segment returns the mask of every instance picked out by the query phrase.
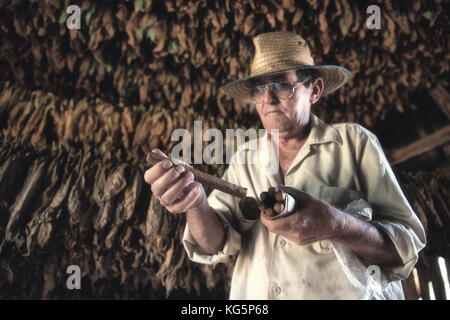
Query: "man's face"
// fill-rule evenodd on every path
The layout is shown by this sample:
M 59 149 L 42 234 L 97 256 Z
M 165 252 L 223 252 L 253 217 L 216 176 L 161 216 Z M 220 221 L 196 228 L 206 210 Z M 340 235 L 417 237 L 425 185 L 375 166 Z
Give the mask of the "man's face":
M 267 87 L 264 94 L 264 100 L 260 103 L 256 103 L 256 108 L 265 129 L 269 131 L 273 129 L 279 129 L 279 137 L 287 136 L 291 133 L 298 132 L 298 128 L 302 128 L 308 124 L 310 118 L 311 96 L 314 86 L 310 84 L 308 89 L 300 82 L 294 70 L 285 73 L 265 78 L 261 78 L 255 81 L 255 85 L 267 84 L 275 82 L 288 82 L 297 86 L 291 98 L 286 100 L 280 99 Z

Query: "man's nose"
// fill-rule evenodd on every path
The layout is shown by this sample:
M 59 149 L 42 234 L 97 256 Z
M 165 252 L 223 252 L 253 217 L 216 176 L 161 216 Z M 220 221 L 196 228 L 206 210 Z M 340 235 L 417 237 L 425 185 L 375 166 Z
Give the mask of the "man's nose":
M 264 96 L 264 102 L 267 104 L 272 104 L 278 102 L 278 98 L 275 94 L 270 88 L 269 86 L 266 86 Z

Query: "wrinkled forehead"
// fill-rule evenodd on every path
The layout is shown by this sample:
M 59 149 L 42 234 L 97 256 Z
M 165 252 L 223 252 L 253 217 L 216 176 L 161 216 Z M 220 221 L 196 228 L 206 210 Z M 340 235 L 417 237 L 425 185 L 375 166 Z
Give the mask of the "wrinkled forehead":
M 274 82 L 293 82 L 297 81 L 297 76 L 295 72 L 296 71 L 288 71 L 290 72 L 285 72 L 274 74 L 273 74 L 266 76 L 257 77 L 253 79 L 250 79 L 249 81 L 251 85 L 259 85 Z

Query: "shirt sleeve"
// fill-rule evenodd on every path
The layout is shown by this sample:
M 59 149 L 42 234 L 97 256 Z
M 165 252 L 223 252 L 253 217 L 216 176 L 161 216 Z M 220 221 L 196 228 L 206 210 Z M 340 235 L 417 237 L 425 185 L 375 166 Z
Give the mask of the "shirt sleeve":
M 391 240 L 402 260 L 402 265 L 397 267 L 389 268 L 380 268 L 390 281 L 401 280 L 407 278 L 412 270 L 418 259 L 418 253 L 426 246 L 426 238 L 423 226 L 405 197 L 383 151 L 381 146 L 376 136 L 370 132 L 366 132 L 361 139 L 359 157 L 360 179 L 363 192 L 367 195 L 367 199 L 373 210 L 373 219 L 371 223 L 376 226 L 386 234 Z
M 236 254 L 241 249 L 241 234 L 249 229 L 255 222 L 244 218 L 239 208 L 239 199 L 217 190 L 213 190 L 208 199 L 208 204 L 217 215 L 224 225 L 225 237 L 225 244 L 223 249 L 217 253 L 212 255 L 204 252 L 198 245 L 190 232 L 189 226 L 186 222 L 183 238 L 183 244 L 190 260 L 200 263 L 207 264 L 216 264 L 220 262 L 225 262 L 229 256 Z M 238 171 L 232 162 L 221 179 L 228 181 L 239 185 Z

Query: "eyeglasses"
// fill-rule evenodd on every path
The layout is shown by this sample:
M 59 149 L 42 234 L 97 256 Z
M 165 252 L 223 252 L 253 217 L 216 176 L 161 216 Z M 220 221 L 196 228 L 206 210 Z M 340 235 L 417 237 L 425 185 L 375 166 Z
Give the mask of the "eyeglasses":
M 282 100 L 286 100 L 292 98 L 293 94 L 295 90 L 299 85 L 295 85 L 287 82 L 273 82 L 273 83 L 256 86 L 251 90 L 249 96 L 252 102 L 259 104 L 263 102 L 265 94 L 266 88 L 269 88 L 274 94 L 278 98 Z M 307 81 L 297 82 L 298 83 L 303 83 Z

